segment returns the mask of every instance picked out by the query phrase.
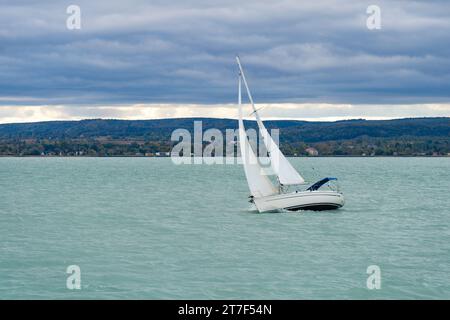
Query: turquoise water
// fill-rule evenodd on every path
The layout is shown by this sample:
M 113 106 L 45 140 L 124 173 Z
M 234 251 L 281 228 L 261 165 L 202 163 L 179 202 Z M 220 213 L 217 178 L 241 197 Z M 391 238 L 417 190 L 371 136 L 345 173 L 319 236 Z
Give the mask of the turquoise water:
M 249 210 L 247 187 L 242 167 L 235 165 L 175 165 L 167 158 L 0 158 L 0 298 L 48 299 L 133 298 L 215 299 L 254 298 L 281 299 L 318 298 L 333 299 L 450 298 L 450 158 L 292 158 L 292 163 L 310 180 L 329 175 L 339 177 L 346 197 L 346 207 L 336 211 L 257 214 Z M 81 269 L 81 290 L 66 289 L 66 267 L 77 264 Z M 381 270 L 381 290 L 368 290 L 366 269 L 369 265 L 378 265 Z

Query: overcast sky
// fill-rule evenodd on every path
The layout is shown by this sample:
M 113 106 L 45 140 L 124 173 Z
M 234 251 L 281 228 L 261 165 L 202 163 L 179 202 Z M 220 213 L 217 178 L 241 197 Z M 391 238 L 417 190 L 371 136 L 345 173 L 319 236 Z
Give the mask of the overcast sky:
M 343 0 L 287 1 L 235 0 L 227 1 L 150 1 L 132 0 L 86 1 L 82 0 L 60 1 L 0 0 L 0 122 L 31 121 L 54 119 L 72 119 L 94 117 L 145 118 L 183 116 L 235 116 L 236 82 L 235 54 L 239 52 L 256 102 L 267 105 L 265 117 L 281 118 L 327 119 L 360 117 L 379 118 L 418 116 L 450 116 L 450 2 L 445 0 L 403 1 L 347 1 Z M 81 30 L 70 30 L 66 28 L 67 8 L 71 3 L 81 7 Z M 368 30 L 366 9 L 373 3 L 381 8 L 381 30 Z

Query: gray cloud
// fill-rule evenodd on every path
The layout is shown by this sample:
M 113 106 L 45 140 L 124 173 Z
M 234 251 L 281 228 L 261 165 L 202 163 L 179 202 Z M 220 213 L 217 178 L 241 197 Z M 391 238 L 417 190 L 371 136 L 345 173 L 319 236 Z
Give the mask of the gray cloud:
M 382 30 L 371 31 L 366 28 L 366 9 L 373 1 L 320 0 L 316 1 L 143 1 L 45 1 L 2 1 L 0 16 L 0 104 L 25 104 L 50 104 L 81 105 L 139 103 L 229 103 L 235 100 L 235 76 L 234 53 L 241 53 L 256 100 L 260 102 L 314 102 L 372 104 L 429 103 L 448 102 L 450 97 L 450 5 L 445 1 L 376 1 L 382 11 Z M 66 7 L 73 3 L 80 5 L 82 12 L 82 30 L 66 30 Z

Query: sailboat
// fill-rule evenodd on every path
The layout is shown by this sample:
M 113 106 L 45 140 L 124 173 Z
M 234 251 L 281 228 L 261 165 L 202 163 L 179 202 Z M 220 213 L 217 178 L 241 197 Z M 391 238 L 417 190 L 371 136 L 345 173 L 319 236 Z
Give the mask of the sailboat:
M 242 161 L 246 177 L 250 191 L 250 202 L 254 204 L 259 212 L 263 212 L 285 210 L 290 210 L 294 211 L 301 210 L 328 210 L 340 208 L 344 205 L 344 197 L 335 183 L 337 179 L 333 177 L 326 177 L 310 185 L 307 184 L 304 179 L 299 173 L 290 163 L 281 151 L 268 132 L 256 109 L 239 57 L 237 55 L 236 60 L 239 68 L 238 89 L 239 124 L 239 143 Z M 259 131 L 260 136 L 264 143 L 270 163 L 271 170 L 270 175 L 263 167 L 260 163 L 257 155 L 251 145 L 243 121 L 242 98 L 242 83 L 244 84 L 248 98 L 253 110 L 252 114 L 255 116 Z M 276 179 L 276 184 L 269 178 L 271 173 Z

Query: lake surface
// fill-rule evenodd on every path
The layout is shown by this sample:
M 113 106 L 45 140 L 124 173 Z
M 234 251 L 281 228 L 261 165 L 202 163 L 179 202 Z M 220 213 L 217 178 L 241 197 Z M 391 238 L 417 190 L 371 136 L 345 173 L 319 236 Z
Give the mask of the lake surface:
M 290 160 L 310 182 L 326 176 L 338 176 L 347 203 L 341 210 L 320 212 L 291 212 L 260 214 L 251 211 L 247 198 L 249 193 L 241 165 L 174 165 L 169 158 L 0 158 L 0 298 L 27 299 L 117 298 L 182 299 L 339 299 L 417 299 L 450 298 L 450 158 L 299 158 Z M 66 267 L 77 264 L 81 270 L 81 290 L 66 289 Z M 369 265 L 378 265 L 381 271 L 381 290 L 369 290 L 366 285 Z

